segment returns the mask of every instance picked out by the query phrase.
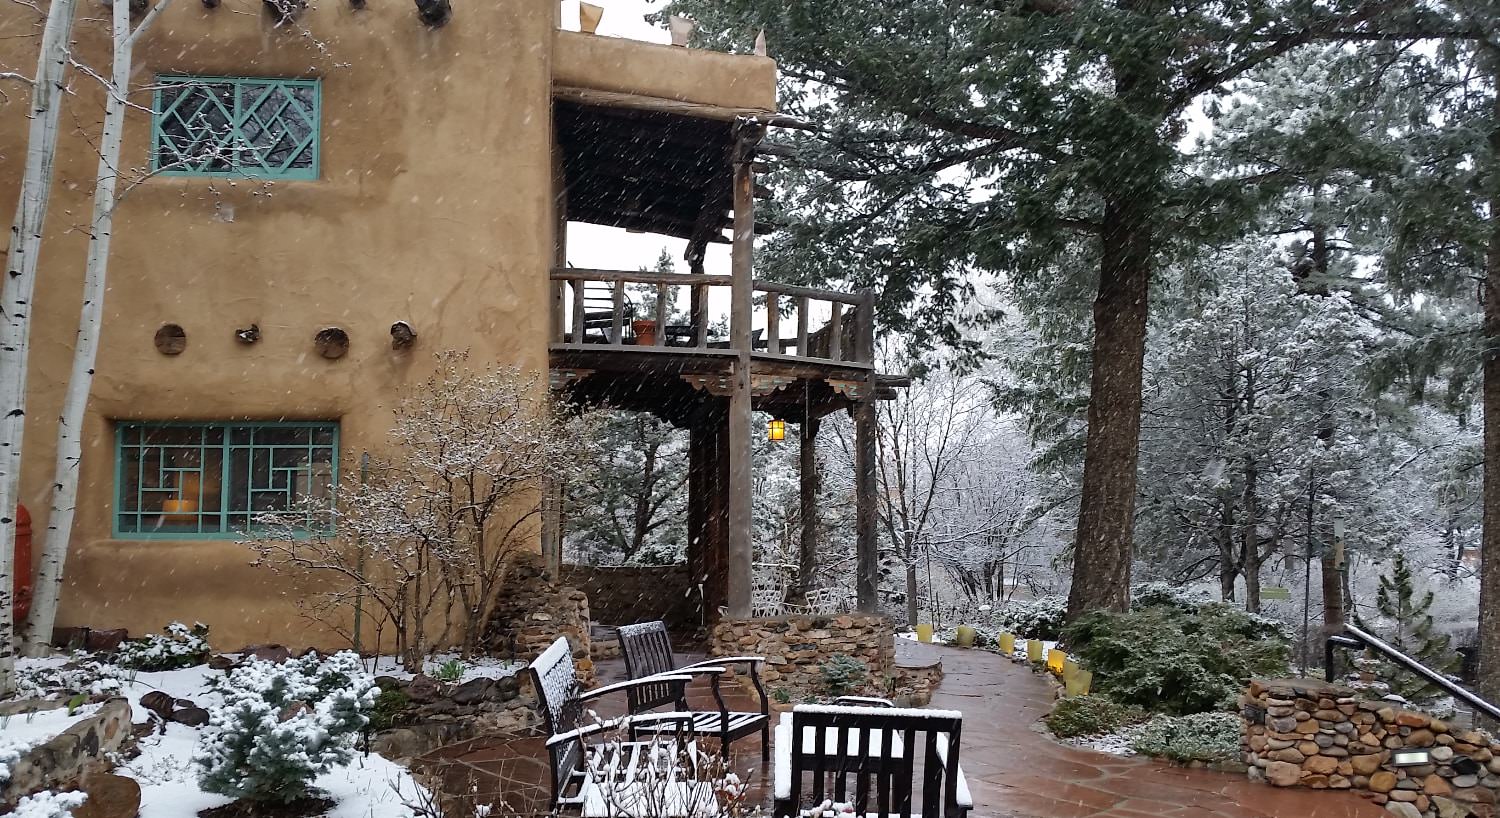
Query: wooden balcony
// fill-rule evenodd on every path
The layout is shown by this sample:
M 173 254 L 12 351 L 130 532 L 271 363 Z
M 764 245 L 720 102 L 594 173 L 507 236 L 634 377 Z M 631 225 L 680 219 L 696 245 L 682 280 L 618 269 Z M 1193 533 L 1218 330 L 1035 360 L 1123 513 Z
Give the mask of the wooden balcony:
M 720 397 L 730 394 L 736 361 L 748 350 L 754 408 L 798 423 L 850 405 L 867 389 L 874 370 L 874 291 L 847 293 L 760 281 L 750 282 L 753 326 L 736 327 L 732 276 L 565 268 L 552 270 L 551 368 L 555 387 L 564 388 L 588 379 L 590 388 L 574 389 L 588 402 L 652 412 L 672 422 L 688 425 L 685 415 L 696 401 L 682 387 Z M 691 305 L 685 311 L 672 308 L 681 302 Z

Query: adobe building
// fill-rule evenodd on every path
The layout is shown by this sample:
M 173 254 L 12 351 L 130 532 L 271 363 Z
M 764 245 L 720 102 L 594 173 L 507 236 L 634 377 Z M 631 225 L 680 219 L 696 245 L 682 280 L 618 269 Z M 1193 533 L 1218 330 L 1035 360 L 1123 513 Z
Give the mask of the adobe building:
M 411 3 L 320 0 L 286 22 L 263 0 L 173 0 L 137 46 L 122 164 L 135 170 L 116 217 L 100 354 L 87 414 L 80 495 L 58 624 L 155 631 L 172 619 L 203 620 L 217 646 L 327 640 L 298 613 L 306 588 L 251 564 L 243 533 L 250 517 L 327 489 L 367 451 L 380 451 L 401 388 L 428 375 L 440 350 L 467 350 L 474 361 L 551 371 L 553 389 L 574 400 L 651 411 L 693 431 L 692 561 L 710 612 L 749 615 L 750 433 L 751 408 L 799 423 L 842 408 L 861 418 L 862 563 L 874 577 L 873 403 L 883 384 L 873 367 L 873 297 L 753 282 L 749 261 L 765 129 L 800 124 L 775 114 L 776 67 L 770 58 L 641 43 L 561 30 L 556 0 L 458 2 L 442 25 L 425 23 Z M 34 308 L 22 498 L 44 530 L 58 416 L 77 325 L 103 97 L 101 84 L 75 71 L 65 108 Z M 566 226 L 572 220 L 687 238 L 692 272 L 675 276 L 567 268 Z M 11 220 L 25 152 L 25 88 L 13 88 L 0 118 L 0 219 Z M 0 65 L 34 67 L 39 17 L 14 4 L 0 16 Z M 110 64 L 106 13 L 84 0 L 75 29 L 77 60 L 103 70 Z M 733 245 L 734 275 L 704 275 L 701 250 L 714 241 Z M 557 515 L 532 545 L 557 564 Z M 710 311 L 730 303 L 727 335 Z M 670 311 L 680 295 L 691 305 L 682 317 Z M 404 323 L 416 339 L 393 344 Z M 873 578 L 860 600 L 873 606 Z

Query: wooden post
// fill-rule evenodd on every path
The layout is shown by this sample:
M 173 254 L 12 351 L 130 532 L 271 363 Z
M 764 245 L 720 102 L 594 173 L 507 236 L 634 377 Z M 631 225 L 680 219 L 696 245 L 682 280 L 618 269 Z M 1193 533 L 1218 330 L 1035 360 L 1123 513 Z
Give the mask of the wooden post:
M 624 336 L 625 286 L 624 280 L 616 280 L 614 284 L 613 293 L 611 325 L 611 335 L 610 344 L 617 346 L 623 345 Z
M 727 611 L 731 618 L 745 618 L 751 614 L 751 586 L 753 581 L 751 424 L 752 410 L 751 373 L 752 332 L 751 328 L 753 291 L 752 262 L 754 225 L 753 171 L 750 167 L 754 145 L 763 129 L 743 123 L 736 126 L 737 139 L 732 158 L 734 215 L 730 327 L 730 346 L 735 351 L 733 381 L 728 422 L 729 446 L 728 498 Z
M 690 288 L 689 324 L 693 327 L 694 347 L 705 348 L 707 343 L 707 316 L 708 286 L 696 284 Z M 689 243 L 686 255 L 691 275 L 700 276 L 704 275 L 704 258 L 706 250 L 706 241 L 694 241 Z
M 831 305 L 830 321 L 828 325 L 828 351 L 827 356 L 829 360 L 838 361 L 843 360 L 842 349 L 842 313 L 844 305 L 840 302 L 834 301 Z
M 816 562 L 817 532 L 819 521 L 817 496 L 820 488 L 820 475 L 818 471 L 816 452 L 816 439 L 821 421 L 811 415 L 810 400 L 805 399 L 805 417 L 801 429 L 799 461 L 801 534 L 799 544 L 798 581 L 792 596 L 792 603 L 806 604 L 807 593 L 813 589 L 817 567 Z
M 808 296 L 799 296 L 796 301 L 797 305 L 797 355 L 801 357 L 809 357 L 808 345 L 809 325 L 809 312 L 810 302 Z
M 876 370 L 874 366 L 874 294 L 871 289 L 861 292 L 861 312 L 867 312 L 869 319 L 859 324 L 856 356 L 872 363 L 862 385 L 855 413 L 856 437 L 856 492 L 857 498 L 856 543 L 856 589 L 858 611 L 865 613 L 875 613 L 877 604 L 878 551 L 876 541 L 876 444 L 877 424 L 875 407 L 876 387 Z
M 555 581 L 561 581 L 562 550 L 562 506 L 563 490 L 562 481 L 554 477 L 550 477 L 544 481 L 542 488 L 542 547 L 545 567 Z
M 569 342 L 573 344 L 583 344 L 585 340 L 585 303 L 584 296 L 586 285 L 585 281 L 575 280 L 570 282 L 572 289 L 572 316 Z
M 767 292 L 766 297 L 767 318 L 766 335 L 767 353 L 771 355 L 779 355 L 781 351 L 779 328 L 780 311 L 779 296 L 773 292 Z
M 666 330 L 669 318 L 668 309 L 668 284 L 657 284 L 655 319 L 657 325 L 654 340 L 654 346 L 665 346 Z

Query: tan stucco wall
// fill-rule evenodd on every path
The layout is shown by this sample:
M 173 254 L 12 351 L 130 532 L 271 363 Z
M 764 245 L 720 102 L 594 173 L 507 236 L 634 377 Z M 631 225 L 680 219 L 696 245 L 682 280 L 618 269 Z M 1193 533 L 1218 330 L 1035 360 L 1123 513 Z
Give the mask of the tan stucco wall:
M 338 419 L 341 425 L 341 469 L 356 468 L 361 449 L 379 453 L 400 389 L 431 372 L 433 353 L 468 348 L 476 362 L 546 367 L 548 268 L 556 254 L 550 89 L 553 82 L 733 107 L 774 108 L 775 65 L 765 58 L 722 55 L 555 31 L 556 0 L 502 0 L 457 4 L 452 22 L 434 31 L 419 22 L 410 2 L 373 2 L 359 12 L 341 0 L 321 0 L 292 27 L 275 27 L 259 0 L 227 0 L 211 11 L 196 0 L 175 0 L 135 51 L 134 88 L 145 89 L 157 73 L 322 78 L 321 177 L 315 181 L 259 181 L 173 177 L 153 177 L 131 190 L 117 214 L 101 350 L 88 416 L 80 496 L 59 624 L 155 631 L 171 619 L 202 619 L 218 647 L 232 649 L 248 643 L 336 644 L 331 634 L 303 619 L 297 602 L 309 591 L 250 563 L 251 552 L 230 540 L 112 540 L 114 420 Z M 22 498 L 44 531 L 56 428 L 75 335 L 96 155 L 93 150 L 104 101 L 97 83 L 75 75 L 66 106 L 35 304 Z M 11 222 L 24 155 L 26 89 L 8 83 L 9 102 L 0 102 L 0 221 Z M 0 15 L 0 68 L 31 72 L 40 20 L 24 6 L 13 4 Z M 80 3 L 76 57 L 102 71 L 109 65 L 104 15 L 91 0 Z M 148 164 L 150 115 L 130 112 L 123 161 L 136 168 Z M 313 350 L 314 333 L 338 325 L 352 336 L 349 355 L 326 361 Z M 174 358 L 155 352 L 152 335 L 169 321 L 187 329 L 187 350 Z M 388 332 L 396 320 L 408 321 L 419 335 L 415 350 L 392 352 Z M 251 347 L 235 342 L 233 331 L 257 322 L 263 339 Z M 131 101 L 149 108 L 151 91 L 139 90 Z
M 172 618 L 201 618 L 221 648 L 268 640 L 298 643 L 328 641 L 302 619 L 287 580 L 249 566 L 250 552 L 231 541 L 112 541 L 113 419 L 339 419 L 346 470 L 364 448 L 379 451 L 400 386 L 430 371 L 433 352 L 469 348 L 477 360 L 544 368 L 546 271 L 553 254 L 550 143 L 551 0 L 499 0 L 457 5 L 452 23 L 433 31 L 417 20 L 411 3 L 372 3 L 362 12 L 334 0 L 317 3 L 300 20 L 328 52 L 294 29 L 274 27 L 258 0 L 227 0 L 213 11 L 194 0 L 176 0 L 136 52 L 134 86 L 147 86 L 156 72 L 322 78 L 321 179 L 262 186 L 250 180 L 156 177 L 132 190 L 117 215 L 104 333 L 90 409 L 79 508 L 59 624 L 156 630 Z M 74 226 L 86 220 L 97 159 L 74 120 L 95 139 L 103 102 L 95 82 L 76 76 L 66 110 L 33 321 L 30 400 L 22 496 L 44 529 L 55 431 L 77 321 L 86 236 Z M 22 167 L 26 94 L 12 86 L 0 113 L 0 219 L 10 223 Z M 12 4 L 0 17 L 0 64 L 33 67 L 35 42 L 36 19 L 24 6 Z M 106 71 L 109 63 L 101 22 L 79 20 L 79 58 Z M 140 167 L 148 161 L 149 114 L 131 111 L 124 151 L 125 163 Z M 350 353 L 339 361 L 325 361 L 312 350 L 313 333 L 335 324 L 350 333 Z M 166 321 L 186 327 L 188 348 L 177 358 L 156 353 L 152 334 Z M 388 332 L 395 320 L 407 320 L 420 335 L 414 351 L 392 352 Z M 235 342 L 233 330 L 258 322 L 264 339 L 252 347 Z M 79 17 L 103 18 L 96 3 L 84 2 Z M 150 106 L 149 90 L 132 100 Z
M 554 37 L 553 77 L 557 85 L 648 96 L 727 107 L 773 111 L 776 107 L 776 65 L 772 59 L 750 55 L 734 55 L 556 30 Z

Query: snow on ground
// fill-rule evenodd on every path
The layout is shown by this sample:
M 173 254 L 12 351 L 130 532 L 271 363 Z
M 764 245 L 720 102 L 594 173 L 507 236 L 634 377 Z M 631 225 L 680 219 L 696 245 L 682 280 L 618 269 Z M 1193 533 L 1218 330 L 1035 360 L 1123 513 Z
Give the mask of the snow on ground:
M 1133 756 L 1138 754 L 1131 747 L 1134 737 L 1134 731 L 1136 727 L 1132 726 L 1124 729 L 1120 732 L 1088 736 L 1083 736 L 1057 740 L 1062 744 L 1092 751 L 1121 756 Z
M 515 675 L 529 666 L 523 660 L 514 662 L 492 657 L 474 657 L 462 660 L 457 654 L 438 654 L 425 662 L 423 672 L 429 676 L 438 677 L 445 664 L 457 661 L 462 668 L 462 674 L 456 681 L 460 683 L 479 678 L 501 679 Z M 372 665 L 367 661 L 366 666 L 375 676 L 390 676 L 406 682 L 415 675 L 404 670 L 398 658 L 393 656 L 379 656 Z
M 138 739 L 139 756 L 124 762 L 116 772 L 139 781 L 143 795 L 139 818 L 195 818 L 200 810 L 228 803 L 233 799 L 201 791 L 196 781 L 197 768 L 191 762 L 198 743 L 199 729 L 167 722 L 164 733 L 149 735 Z M 359 755 L 350 765 L 334 769 L 315 780 L 314 786 L 327 792 L 338 805 L 327 814 L 330 818 L 412 818 L 416 814 L 402 802 L 416 802 L 420 789 L 407 770 L 377 754 Z M 219 696 L 208 689 L 207 680 L 212 671 L 205 665 L 164 672 L 118 671 L 121 678 L 121 694 L 129 698 L 135 723 L 149 722 L 149 711 L 141 705 L 140 697 L 157 689 L 209 709 L 219 702 Z M 43 659 L 22 659 L 17 661 L 18 671 L 60 667 L 69 657 L 51 657 Z M 38 727 L 37 731 L 49 730 L 35 744 L 66 728 L 67 722 L 48 727 Z M 0 748 L 11 739 L 12 728 L 21 717 L 14 717 L 0 741 Z

